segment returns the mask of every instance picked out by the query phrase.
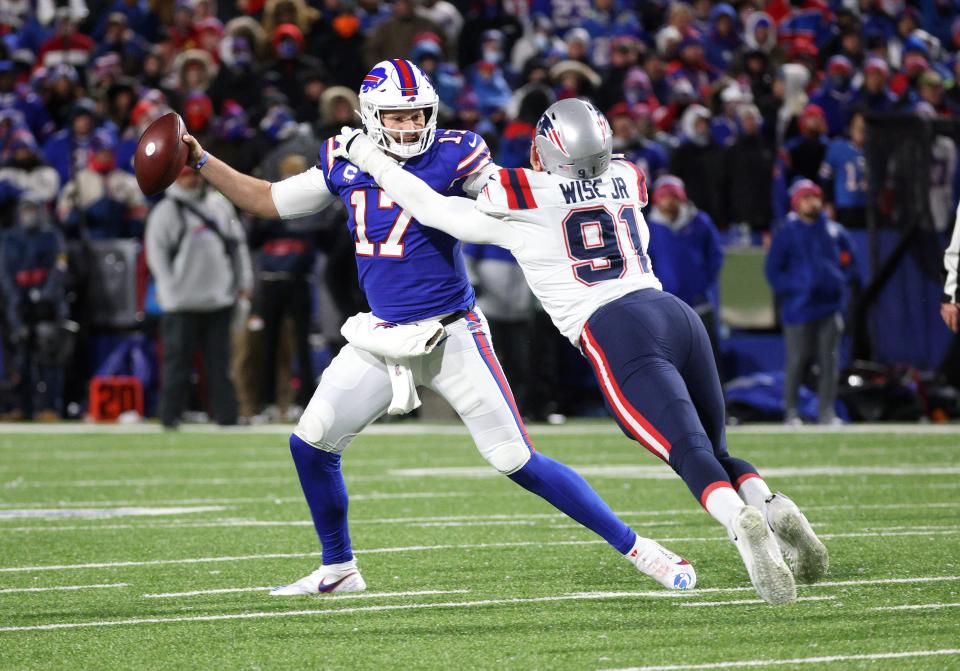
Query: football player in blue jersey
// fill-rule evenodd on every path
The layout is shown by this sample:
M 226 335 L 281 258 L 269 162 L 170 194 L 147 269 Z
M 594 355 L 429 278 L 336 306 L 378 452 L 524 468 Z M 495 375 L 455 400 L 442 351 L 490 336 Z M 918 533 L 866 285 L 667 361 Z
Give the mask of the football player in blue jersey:
M 574 470 L 534 450 L 491 344 L 488 327 L 466 275 L 460 242 L 446 233 L 422 226 L 384 193 L 369 175 L 343 158 L 333 138 L 323 144 L 315 167 L 274 184 L 240 173 L 203 150 L 193 136 L 183 136 L 190 147 L 189 163 L 238 207 L 264 219 L 299 217 L 319 210 L 339 197 L 348 208 L 348 226 L 354 238 L 359 279 L 373 312 L 348 319 L 348 343 L 328 367 L 290 439 L 290 448 L 322 548 L 322 566 L 307 576 L 271 593 L 285 595 L 362 591 L 365 587 L 352 551 L 347 522 L 347 491 L 341 471 L 341 453 L 361 430 L 388 411 L 399 414 L 417 406 L 416 387 L 430 388 L 446 399 L 467 425 L 482 456 L 497 470 L 601 536 L 643 572 L 670 589 L 693 588 L 697 577 L 689 563 L 651 540 L 641 537 L 622 521 Z M 410 61 L 395 59 L 378 63 L 363 79 L 359 97 L 364 131 L 373 142 L 442 195 L 476 197 L 495 168 L 484 141 L 473 132 L 437 129 L 438 97 L 426 75 Z

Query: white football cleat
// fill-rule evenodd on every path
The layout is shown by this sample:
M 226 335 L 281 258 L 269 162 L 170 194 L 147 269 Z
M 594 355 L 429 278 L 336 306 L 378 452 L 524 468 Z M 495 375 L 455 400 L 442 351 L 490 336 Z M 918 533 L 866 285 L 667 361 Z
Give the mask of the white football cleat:
M 692 565 L 682 557 L 670 551 L 655 541 L 638 536 L 634 546 L 626 557 L 641 572 L 651 577 L 667 589 L 676 590 L 685 590 L 694 588 L 696 581 L 696 574 Z
M 764 515 L 779 545 L 787 564 L 791 569 L 797 581 L 804 583 L 812 583 L 823 578 L 828 569 L 829 559 L 827 549 L 817 536 L 806 518 L 793 501 L 778 491 L 764 502 Z
M 780 554 L 769 540 L 772 533 L 762 513 L 754 506 L 745 506 L 738 511 L 732 523 L 733 540 L 743 560 L 754 588 L 763 600 L 773 605 L 785 604 L 796 600 L 796 589 L 793 575 Z
M 321 565 L 317 570 L 295 582 L 288 585 L 275 588 L 270 591 L 271 596 L 293 596 L 334 593 L 360 592 L 366 590 L 366 584 L 356 566 L 356 560 L 334 565 Z

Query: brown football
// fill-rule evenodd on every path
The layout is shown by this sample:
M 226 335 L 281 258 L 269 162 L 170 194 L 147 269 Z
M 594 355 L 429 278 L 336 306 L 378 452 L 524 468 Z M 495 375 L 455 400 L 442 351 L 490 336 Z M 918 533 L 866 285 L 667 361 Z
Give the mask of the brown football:
M 152 122 L 140 137 L 134 157 L 134 166 L 136 178 L 139 186 L 146 195 L 153 196 L 163 191 L 173 183 L 185 166 L 189 153 L 189 146 L 181 140 L 186 131 L 186 127 L 180 115 L 171 111 Z

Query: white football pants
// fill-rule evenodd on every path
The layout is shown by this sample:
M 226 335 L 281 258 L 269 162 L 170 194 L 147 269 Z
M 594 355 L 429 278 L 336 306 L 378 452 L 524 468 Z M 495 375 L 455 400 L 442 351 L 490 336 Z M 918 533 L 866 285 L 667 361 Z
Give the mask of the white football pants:
M 447 337 L 430 354 L 409 360 L 416 386 L 430 388 L 444 398 L 459 415 L 470 432 L 481 455 L 499 472 L 509 474 L 521 469 L 530 457 L 532 448 L 505 376 L 493 351 L 488 324 L 479 309 L 473 308 L 467 316 L 445 327 Z M 347 344 L 325 371 L 294 432 L 301 439 L 325 451 L 341 453 L 364 428 L 386 412 L 393 394 L 387 367 L 383 359 Z

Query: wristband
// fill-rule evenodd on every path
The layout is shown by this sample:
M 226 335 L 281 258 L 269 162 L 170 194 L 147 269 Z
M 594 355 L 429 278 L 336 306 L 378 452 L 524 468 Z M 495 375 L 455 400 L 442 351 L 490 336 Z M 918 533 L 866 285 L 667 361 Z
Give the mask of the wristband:
M 202 169 L 209 159 L 209 153 L 206 151 L 204 151 L 201 157 L 198 161 L 196 165 L 194 166 L 194 170 L 199 172 Z

